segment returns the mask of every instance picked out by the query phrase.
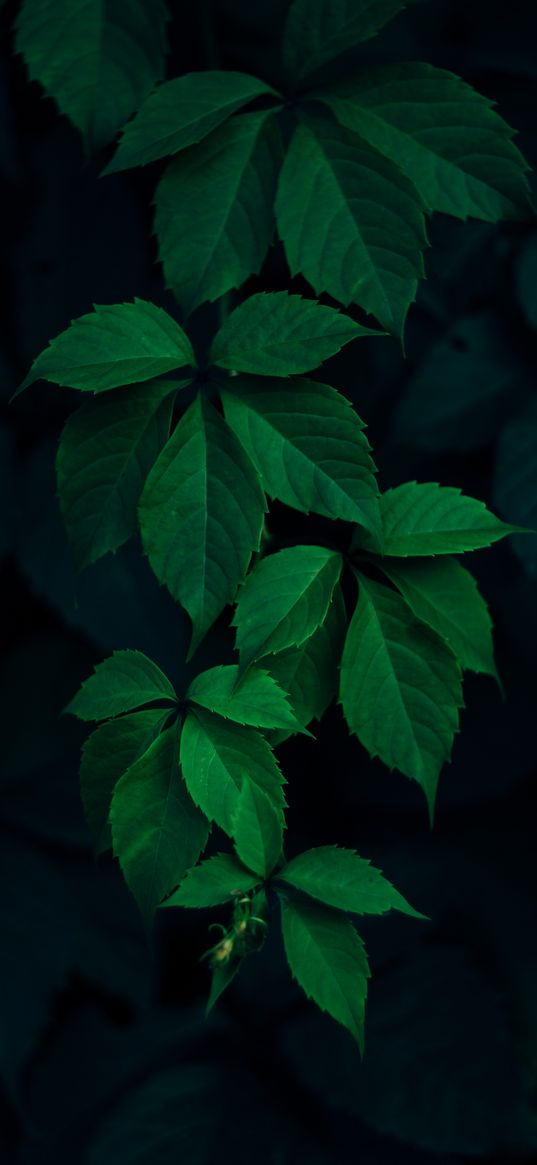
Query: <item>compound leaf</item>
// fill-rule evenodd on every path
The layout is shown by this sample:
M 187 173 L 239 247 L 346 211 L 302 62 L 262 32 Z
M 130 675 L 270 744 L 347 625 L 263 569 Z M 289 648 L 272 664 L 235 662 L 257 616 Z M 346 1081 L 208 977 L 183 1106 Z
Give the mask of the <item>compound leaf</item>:
M 529 167 L 512 140 L 514 132 L 492 108 L 492 103 L 454 74 L 425 63 L 402 62 L 356 74 L 351 82 L 339 84 L 315 95 L 327 103 L 340 122 L 397 164 L 415 186 L 428 210 L 440 211 L 464 219 L 471 217 L 494 223 L 502 218 L 528 218 L 530 212 L 529 189 L 526 173 Z
M 380 504 L 383 527 L 384 553 L 388 556 L 425 556 L 441 554 L 456 554 L 485 547 L 522 528 L 504 523 L 488 510 L 482 501 L 462 494 L 460 488 L 440 485 L 434 482 L 420 483 L 410 481 L 389 490 L 382 495 Z M 374 545 L 369 534 L 359 535 L 361 546 L 374 551 Z
M 283 58 L 289 79 L 293 82 L 299 82 L 325 64 L 354 46 L 375 36 L 385 24 L 405 6 L 407 0 L 295 0 L 290 9 L 284 33 Z
M 301 853 L 276 874 L 277 878 L 329 906 L 359 914 L 382 914 L 392 908 L 416 918 L 426 917 L 414 909 L 369 860 L 359 857 L 355 851 L 334 846 L 322 846 Z
M 268 878 L 281 855 L 283 840 L 283 825 L 281 815 L 265 792 L 251 781 L 244 781 L 240 790 L 233 819 L 233 836 L 238 857 L 247 867 L 262 878 Z
M 402 336 L 407 311 L 415 298 L 418 280 L 424 273 L 422 250 L 427 244 L 422 201 L 414 186 L 394 163 L 350 131 L 330 119 L 309 119 L 296 128 L 281 172 L 276 203 L 277 224 L 292 275 L 301 273 L 319 294 L 326 291 L 345 306 L 355 302 L 379 320 L 386 331 Z
M 199 674 L 192 682 L 186 694 L 187 699 L 227 719 L 257 728 L 281 728 L 292 732 L 301 731 L 301 725 L 292 710 L 286 691 L 281 688 L 269 672 L 259 667 L 252 667 L 240 679 L 238 665 L 219 665 Z
M 214 339 L 210 354 L 211 361 L 219 367 L 251 373 L 255 375 L 285 377 L 311 370 L 336 353 L 346 344 L 358 336 L 375 334 L 334 309 L 283 291 L 254 294 L 244 301 L 228 316 Z
M 177 890 L 163 903 L 162 907 L 177 907 L 204 908 L 229 903 L 236 892 L 246 893 L 254 889 L 260 883 L 260 878 L 245 866 L 232 854 L 220 853 L 189 870 Z
M 207 819 L 194 804 L 181 777 L 177 756 L 177 725 L 164 731 L 141 757 L 133 763 L 120 779 L 114 791 L 110 813 L 114 854 L 119 860 L 126 881 L 138 904 L 146 925 L 150 924 L 155 909 L 183 878 L 186 872 L 197 860 L 207 841 L 209 829 Z
M 64 710 L 86 721 L 108 719 L 157 700 L 175 705 L 177 699 L 175 691 L 170 681 L 156 664 L 139 650 L 119 650 L 97 665 L 93 674 L 82 685 L 79 691 Z
M 237 110 L 255 98 L 264 95 L 274 95 L 274 90 L 259 79 L 243 73 L 231 71 L 205 70 L 177 77 L 159 86 L 146 100 L 135 117 L 125 128 L 115 155 L 102 174 L 107 174 L 137 166 L 144 165 L 157 159 L 174 154 L 200 141 L 225 121 Z
M 278 127 L 271 110 L 239 115 L 211 134 L 205 141 L 186 150 L 168 166 L 157 187 L 155 198 L 155 228 L 166 284 L 173 292 L 184 314 L 188 315 L 204 302 L 213 301 L 232 289 L 240 286 L 250 275 L 259 273 L 274 234 L 274 201 L 282 151 Z
M 168 6 L 161 0 L 23 0 L 16 22 L 16 50 L 23 55 L 31 79 L 39 82 L 81 132 L 89 151 L 98 150 L 112 140 L 120 128 L 145 99 L 155 83 L 163 77 L 166 45 L 165 27 Z
M 334 389 L 314 381 L 296 378 L 289 389 L 276 380 L 241 376 L 230 380 L 229 389 L 222 396 L 226 419 L 257 468 L 264 488 L 269 495 L 302 512 L 315 512 L 330 518 L 358 522 L 365 526 L 380 543 L 382 535 L 375 470 L 363 424 L 350 403 Z
M 196 366 L 195 356 L 189 340 L 180 326 L 162 309 L 147 301 L 136 298 L 132 304 L 95 305 L 94 312 L 74 320 L 68 329 L 51 341 L 46 349 L 35 359 L 27 376 L 18 389 L 16 395 L 40 378 L 83 391 L 101 392 L 123 385 L 144 381 L 187 365 Z
M 112 841 L 108 819 L 113 790 L 119 779 L 134 762 L 145 753 L 160 731 L 169 713 L 163 713 L 162 708 L 153 708 L 128 714 L 102 724 L 91 733 L 82 747 L 80 770 L 81 793 L 86 818 L 95 850 L 99 854 L 111 847 Z
M 468 570 L 454 558 L 448 556 L 432 561 L 411 560 L 407 562 L 384 560 L 380 564 L 384 572 L 399 590 L 416 616 L 446 640 L 463 668 L 497 677 L 493 652 L 492 623 L 486 602 L 480 594 L 475 580 Z
M 190 656 L 227 603 L 233 600 L 238 586 L 244 577 L 253 551 L 259 548 L 265 509 L 265 499 L 255 470 L 249 458 L 221 416 L 205 396 L 200 394 L 183 416 L 150 472 L 140 501 L 139 514 L 143 545 L 156 576 L 187 611 L 192 621 L 193 631 Z
M 323 622 L 342 569 L 342 560 L 339 553 L 320 546 L 302 545 L 281 550 L 261 560 L 249 574 L 239 593 L 233 624 L 236 628 L 236 643 L 240 656 L 241 670 L 245 670 L 251 663 L 265 655 L 303 644 Z
M 292 975 L 310 999 L 348 1030 L 357 1042 L 362 1054 L 364 1049 L 364 1018 L 367 984 L 370 973 L 365 948 L 351 921 L 340 912 L 318 903 L 282 899 L 282 928 L 286 955 Z
M 114 551 L 135 533 L 137 522 L 137 504 L 146 477 L 169 434 L 175 392 L 186 383 L 159 380 L 116 390 L 85 402 L 67 421 L 60 440 L 56 464 L 59 501 L 74 557 L 80 570 L 109 551 Z
M 234 837 L 234 820 L 240 791 L 244 782 L 254 783 L 267 795 L 282 820 L 285 804 L 282 776 L 270 746 L 261 734 L 252 728 L 239 726 L 200 708 L 187 714 L 181 734 L 180 756 L 183 775 L 192 798 L 210 820 L 214 821 L 230 836 Z
M 424 790 L 432 820 L 439 773 L 444 763 L 449 759 L 454 736 L 458 729 L 459 709 L 462 705 L 461 673 L 455 656 L 447 645 L 429 626 L 417 619 L 403 598 L 391 589 L 359 576 L 360 590 L 357 604 L 346 639 L 341 664 L 340 700 L 348 726 L 372 756 L 378 756 L 391 769 L 395 768 L 419 783 Z

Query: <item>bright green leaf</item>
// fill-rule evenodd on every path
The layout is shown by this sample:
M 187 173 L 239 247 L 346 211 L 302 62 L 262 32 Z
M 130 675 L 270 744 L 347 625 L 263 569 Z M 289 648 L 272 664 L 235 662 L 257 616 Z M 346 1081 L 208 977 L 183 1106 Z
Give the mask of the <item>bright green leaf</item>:
M 355 851 L 334 846 L 322 846 L 301 853 L 277 873 L 278 880 L 289 884 L 329 906 L 359 914 L 382 914 L 391 909 L 395 909 L 416 918 L 425 917 L 409 905 L 404 898 L 391 884 L 369 861 L 358 856 Z
M 217 714 L 240 724 L 261 728 L 278 728 L 301 732 L 301 725 L 292 711 L 287 694 L 278 684 L 269 672 L 259 667 L 252 667 L 239 681 L 239 669 L 237 665 L 219 665 L 199 674 L 192 682 L 185 698 Z
M 181 327 L 162 309 L 147 301 L 135 298 L 134 303 L 107 305 L 95 305 L 94 312 L 74 320 L 68 329 L 51 341 L 46 349 L 35 359 L 29 372 L 17 391 L 16 395 L 40 378 L 84 391 L 101 392 L 123 385 L 149 380 L 164 373 L 188 365 L 195 367 L 196 362 L 191 344 Z
M 357 1042 L 362 1054 L 364 1049 L 364 1019 L 367 984 L 370 973 L 365 948 L 351 921 L 341 913 L 318 903 L 291 901 L 284 898 L 282 902 L 282 927 L 286 956 L 293 976 L 309 998 L 321 1009 L 347 1028 Z
M 103 172 L 107 174 L 137 166 L 141 166 L 160 158 L 174 154 L 200 141 L 242 107 L 255 98 L 264 95 L 275 95 L 274 90 L 259 79 L 239 72 L 211 70 L 204 70 L 177 77 L 161 85 L 149 96 L 135 117 L 125 128 L 115 155 Z
M 393 590 L 360 576 L 359 598 L 347 635 L 341 663 L 340 699 L 349 730 L 356 735 L 372 757 L 378 756 L 391 769 L 395 768 L 419 783 L 424 790 L 432 820 L 438 778 L 443 765 L 450 757 L 454 735 L 458 731 L 459 709 L 462 705 L 461 673 L 455 655 L 445 643 L 430 627 L 418 620 L 402 597 Z
M 244 867 L 233 854 L 220 853 L 189 870 L 177 890 L 163 903 L 162 907 L 206 908 L 231 902 L 235 892 L 240 891 L 244 894 L 254 889 L 260 883 L 260 877 Z
M 487 605 L 479 592 L 475 579 L 455 558 L 444 557 L 433 561 L 411 560 L 403 563 L 398 560 L 382 560 L 381 565 L 384 572 L 397 587 L 416 616 L 446 640 L 463 668 L 497 677 L 493 653 L 492 624 Z
M 229 389 L 222 395 L 226 419 L 256 466 L 264 488 L 269 495 L 305 513 L 314 512 L 330 518 L 362 523 L 379 541 L 382 536 L 375 469 L 362 422 L 350 403 L 334 389 L 315 381 L 296 379 L 290 388 L 276 381 L 241 376 L 230 380 Z
M 425 556 L 441 554 L 456 554 L 488 546 L 520 528 L 504 523 L 488 510 L 482 501 L 462 494 L 460 488 L 440 485 L 434 482 L 418 483 L 411 481 L 389 490 L 382 495 L 380 503 L 384 534 L 384 552 L 386 556 Z M 373 551 L 375 547 L 368 533 L 359 534 L 359 545 Z
M 193 627 L 190 655 L 227 604 L 231 602 L 247 570 L 251 555 L 259 547 L 265 512 L 265 499 L 254 467 L 222 417 L 204 395 L 200 394 L 183 416 L 150 472 L 140 501 L 139 514 L 143 546 L 156 576 L 189 613 Z
M 257 293 L 246 299 L 228 316 L 214 339 L 210 353 L 210 360 L 219 367 L 251 373 L 255 375 L 286 377 L 314 369 L 356 337 L 374 334 L 334 309 L 286 292 Z
M 194 804 L 181 777 L 177 756 L 177 726 L 173 726 L 161 734 L 144 754 L 130 766 L 118 783 L 113 795 L 110 813 L 114 854 L 119 860 L 126 881 L 138 904 L 146 925 L 150 924 L 155 909 L 183 878 L 186 872 L 197 860 L 207 841 L 209 828 L 206 818 Z
M 281 815 L 264 791 L 251 781 L 244 781 L 240 790 L 233 820 L 233 836 L 238 857 L 250 869 L 264 879 L 268 877 L 281 856 L 283 837 L 283 828 Z
M 282 776 L 270 746 L 261 734 L 252 728 L 238 726 L 200 708 L 187 714 L 181 734 L 180 757 L 183 774 L 192 798 L 210 820 L 214 820 L 229 836 L 233 836 L 235 814 L 242 785 L 246 781 L 255 784 L 266 794 L 282 819 L 285 805 Z
M 157 700 L 175 705 L 177 699 L 175 691 L 171 683 L 157 665 L 140 651 L 119 650 L 96 666 L 94 673 L 82 685 L 79 691 L 64 710 L 83 720 L 104 720 L 132 710 Z
M 342 569 L 342 560 L 339 553 L 319 546 L 300 545 L 281 550 L 262 559 L 250 573 L 240 590 L 233 623 L 236 628 L 236 642 L 242 671 L 264 655 L 303 644 L 323 622 L 326 616 L 332 595 Z
M 527 571 L 532 577 L 537 578 L 537 530 L 537 405 L 532 400 L 529 406 L 511 420 L 501 431 L 495 470 L 493 492 L 495 502 L 501 512 L 512 516 L 532 532 L 512 538 L 512 548 L 524 564 Z
M 293 137 L 281 172 L 276 203 L 277 224 L 292 275 L 301 273 L 319 294 L 326 291 L 345 306 L 355 302 L 376 318 L 390 332 L 401 337 L 407 312 L 415 298 L 418 280 L 424 273 L 422 250 L 427 244 L 422 203 L 417 191 L 396 165 L 350 131 L 327 119 L 308 119 L 308 123 L 299 125 Z
M 61 437 L 56 464 L 59 501 L 74 557 L 80 570 L 109 551 L 114 551 L 135 533 L 137 524 L 137 504 L 146 477 L 169 434 L 175 392 L 186 383 L 159 380 L 112 391 L 85 402 L 68 420 Z
M 113 790 L 119 779 L 134 762 L 145 753 L 160 731 L 168 714 L 157 708 L 135 712 L 106 722 L 93 731 L 84 744 L 81 755 L 80 774 L 81 793 L 86 817 L 96 852 L 100 853 L 111 847 L 112 842 L 108 819 Z
M 463 219 L 470 217 L 495 222 L 502 218 L 529 218 L 529 187 L 525 172 L 530 168 L 512 141 L 514 132 L 492 108 L 492 103 L 454 74 L 425 63 L 401 62 L 371 70 L 358 71 L 352 79 L 318 93 L 318 97 L 326 102 L 340 122 L 397 164 L 415 186 L 429 210 L 441 211 Z
M 163 0 L 23 0 L 16 22 L 16 50 L 23 55 L 31 79 L 40 82 L 62 112 L 68 116 L 82 133 L 89 151 L 98 150 L 112 140 L 120 128 L 145 99 L 164 72 L 165 30 L 167 7 Z
M 155 230 L 167 288 L 171 288 L 184 314 L 188 315 L 204 302 L 213 301 L 232 289 L 240 286 L 250 275 L 259 273 L 274 234 L 274 201 L 282 154 L 279 130 L 270 110 L 238 116 L 214 132 L 203 142 L 190 148 L 168 165 L 155 191 Z
M 325 64 L 356 45 L 375 36 L 385 24 L 405 6 L 407 0 L 294 0 L 290 8 L 284 33 L 283 56 L 286 71 L 291 82 L 299 82 Z

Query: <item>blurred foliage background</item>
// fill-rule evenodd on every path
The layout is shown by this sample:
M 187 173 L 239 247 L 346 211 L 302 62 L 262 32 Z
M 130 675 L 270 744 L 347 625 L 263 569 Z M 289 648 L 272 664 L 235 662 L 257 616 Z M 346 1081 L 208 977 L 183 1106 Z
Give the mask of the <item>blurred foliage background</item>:
M 173 1162 L 338 1165 L 423 1165 L 530 1160 L 537 1155 L 537 972 L 536 769 L 537 540 L 515 538 L 472 556 L 471 566 L 492 609 L 504 699 L 492 679 L 467 676 L 461 734 L 441 779 L 435 828 L 431 834 L 420 789 L 368 759 L 356 741 L 347 741 L 339 710 L 330 710 L 312 742 L 301 737 L 282 746 L 281 759 L 289 784 L 289 849 L 339 842 L 370 858 L 432 922 L 387 916 L 362 925 L 373 968 L 363 1065 L 349 1035 L 315 1011 L 292 982 L 276 937 L 248 961 L 207 1022 L 203 1015 L 209 975 L 199 956 L 209 944 L 207 913 L 163 911 L 149 950 L 135 907 L 111 858 L 94 861 L 78 795 L 78 759 L 85 728 L 58 715 L 90 668 L 114 648 L 140 648 L 181 683 L 187 620 L 158 585 L 135 542 L 76 577 L 56 504 L 53 461 L 61 426 L 76 402 L 76 393 L 41 383 L 10 407 L 7 400 L 46 342 L 93 305 L 142 296 L 175 310 L 156 263 L 150 203 L 158 167 L 98 179 L 108 154 L 87 160 L 76 132 L 26 76 L 9 32 L 17 6 L 8 0 L 0 11 L 0 184 L 3 210 L 2 309 L 0 316 L 0 564 L 3 585 L 0 686 L 3 726 L 0 867 L 0 1140 L 6 1165 L 169 1165 Z M 537 223 L 492 226 L 437 217 L 431 222 L 426 281 L 408 320 L 406 360 L 392 339 L 349 348 L 332 361 L 325 378 L 349 396 L 368 425 L 383 488 L 411 478 L 463 487 L 512 522 L 537 526 Z M 537 167 L 537 10 L 522 0 L 434 0 L 414 4 L 354 57 L 379 60 L 423 59 L 455 71 L 496 102 L 531 164 Z M 278 80 L 276 53 L 288 1 L 213 0 L 210 37 L 207 5 L 171 2 L 169 76 L 215 63 Z M 290 286 L 278 246 L 248 291 Z M 225 618 L 197 654 L 200 667 L 222 660 L 230 642 Z M 191 320 L 198 342 L 213 331 L 217 308 L 207 306 Z M 293 538 L 300 518 L 275 508 L 279 532 Z

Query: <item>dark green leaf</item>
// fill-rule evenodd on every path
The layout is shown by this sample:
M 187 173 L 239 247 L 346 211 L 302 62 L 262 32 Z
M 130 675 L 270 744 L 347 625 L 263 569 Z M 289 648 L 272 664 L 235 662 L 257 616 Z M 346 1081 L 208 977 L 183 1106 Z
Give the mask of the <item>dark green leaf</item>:
M 244 782 L 256 784 L 268 797 L 282 820 L 285 801 L 282 785 L 283 779 L 275 758 L 267 741 L 254 728 L 238 726 L 200 708 L 187 714 L 181 734 L 180 757 L 183 774 L 190 793 L 195 803 L 230 836 L 234 836 L 234 816 L 237 808 L 240 791 Z
M 219 665 L 200 674 L 192 681 L 185 698 L 239 724 L 262 728 L 278 728 L 301 732 L 301 725 L 292 711 L 287 694 L 278 684 L 269 672 L 258 667 L 253 667 L 239 680 L 239 670 L 237 665 Z
M 358 522 L 366 527 L 377 539 L 382 538 L 374 464 L 370 456 L 370 447 L 363 432 L 364 425 L 346 398 L 330 387 L 311 380 L 294 380 L 290 389 L 276 381 L 243 377 L 230 379 L 229 390 L 222 394 L 226 419 L 256 466 L 264 488 L 269 495 L 305 513 L 314 512 L 330 518 Z
M 443 486 L 433 482 L 421 483 L 411 481 L 389 490 L 382 495 L 380 503 L 384 534 L 384 553 L 388 556 L 425 556 L 441 554 L 456 554 L 488 546 L 521 528 L 504 523 L 488 510 L 482 501 L 461 494 L 460 488 Z M 369 534 L 359 535 L 360 545 L 372 550 L 376 549 Z
M 103 172 L 107 174 L 145 164 L 157 159 L 174 154 L 187 147 L 199 142 L 240 108 L 261 95 L 274 95 L 274 90 L 259 79 L 239 72 L 211 70 L 203 70 L 175 78 L 159 86 L 147 99 L 133 120 L 126 126 L 115 155 Z
M 396 165 L 350 131 L 329 120 L 309 120 L 298 126 L 292 139 L 281 173 L 276 203 L 277 222 L 292 275 L 301 273 L 319 294 L 326 291 L 345 306 L 356 303 L 377 318 L 389 332 L 401 337 L 407 312 L 415 298 L 418 280 L 424 273 L 422 250 L 427 244 L 422 203 L 417 191 Z
M 323 65 L 358 44 L 375 36 L 385 24 L 405 6 L 407 0 L 295 0 L 290 8 L 284 34 L 283 57 L 289 79 L 294 82 L 302 80 Z
M 240 790 L 233 820 L 233 836 L 237 853 L 242 862 L 262 878 L 268 878 L 281 855 L 283 839 L 283 830 L 281 814 L 264 791 L 251 781 L 245 780 Z
M 96 852 L 100 853 L 111 847 L 112 843 L 108 819 L 113 790 L 117 782 L 134 761 L 144 754 L 157 736 L 169 713 L 163 713 L 162 707 L 135 712 L 106 722 L 93 731 L 84 744 L 81 757 L 80 772 L 81 793 L 86 817 Z
M 281 291 L 254 294 L 245 300 L 227 317 L 214 340 L 210 353 L 210 360 L 219 367 L 251 373 L 255 375 L 286 377 L 314 369 L 356 337 L 374 334 L 332 308 Z
M 230 902 L 236 890 L 246 893 L 252 890 L 259 884 L 260 878 L 242 865 L 234 855 L 221 853 L 190 869 L 178 889 L 163 903 L 161 907 L 175 907 L 206 908 Z
M 233 622 L 237 630 L 236 639 L 242 671 L 264 655 L 303 644 L 324 621 L 334 589 L 341 573 L 342 561 L 340 554 L 320 546 L 302 545 L 281 550 L 261 560 L 250 573 L 240 591 Z
M 501 512 L 514 518 L 524 526 L 537 532 L 537 406 L 533 400 L 526 409 L 516 416 L 504 428 L 500 436 L 493 489 L 495 502 Z M 537 578 L 537 534 L 532 534 L 513 537 L 512 547 L 532 577 Z
M 516 269 L 516 283 L 518 299 L 528 321 L 533 328 L 537 330 L 537 234 L 533 233 L 529 236 L 518 257 Z
M 166 284 L 173 292 L 186 316 L 203 302 L 215 300 L 230 290 L 238 287 L 251 275 L 259 272 L 274 234 L 274 201 L 282 151 L 278 127 L 269 110 L 239 116 L 214 132 L 202 143 L 191 147 L 169 165 L 157 187 L 155 198 L 155 228 Z
M 381 564 L 384 572 L 397 587 L 416 616 L 446 640 L 463 668 L 497 677 L 493 652 L 492 623 L 486 603 L 480 594 L 475 579 L 455 558 L 444 557 L 431 562 L 416 560 L 406 562 L 383 560 Z
M 239 972 L 243 959 L 234 959 L 223 965 L 214 967 L 212 973 L 210 990 L 206 1006 L 206 1016 L 208 1016 L 218 999 L 227 988 Z
M 136 532 L 138 500 L 146 477 L 169 434 L 174 392 L 187 382 L 156 381 L 119 389 L 85 402 L 68 420 L 61 437 L 56 464 L 60 506 L 77 566 L 82 569 L 109 551 L 114 551 Z
M 156 664 L 140 651 L 122 650 L 116 652 L 95 667 L 94 674 L 82 684 L 81 688 L 64 710 L 83 720 L 104 720 L 157 700 L 172 704 L 176 703 L 177 697 L 172 684 Z
M 370 975 L 367 957 L 363 943 L 349 919 L 337 911 L 321 904 L 282 899 L 282 926 L 286 955 L 293 976 L 309 998 L 321 1009 L 344 1026 L 353 1035 L 362 1053 L 364 1049 L 364 1016 L 367 993 L 367 981 Z
M 359 914 L 382 914 L 391 909 L 395 909 L 416 918 L 425 917 L 409 905 L 404 898 L 391 884 L 369 861 L 358 856 L 355 851 L 334 846 L 324 846 L 305 851 L 289 862 L 277 875 L 278 880 L 286 882 L 329 906 Z
M 40 378 L 84 391 L 101 392 L 123 385 L 147 380 L 186 365 L 196 366 L 193 349 L 184 331 L 164 310 L 147 301 L 136 298 L 132 304 L 95 305 L 94 312 L 74 320 L 68 329 L 51 341 L 46 349 L 35 359 L 27 376 L 18 389 L 16 395 Z
M 454 736 L 457 731 L 462 695 L 460 670 L 454 653 L 431 628 L 416 618 L 403 598 L 391 589 L 360 576 L 359 598 L 347 635 L 341 665 L 340 700 L 349 729 L 356 735 L 372 757 L 378 756 L 391 769 L 395 768 L 419 783 L 424 790 L 432 820 L 438 778 L 443 764 L 449 759 Z
M 146 925 L 150 924 L 155 909 L 183 878 L 186 872 L 197 860 L 207 841 L 209 829 L 207 819 L 194 804 L 181 777 L 177 755 L 177 726 L 172 726 L 164 731 L 141 757 L 133 763 L 120 779 L 114 791 L 110 813 L 114 853 L 118 858 L 127 883 L 137 902 Z
M 492 103 L 451 72 L 423 63 L 406 61 L 355 74 L 353 79 L 319 93 L 318 97 L 326 101 L 340 122 L 393 161 L 413 183 L 430 211 L 436 210 L 465 219 L 469 217 L 495 222 L 502 218 L 528 218 L 530 212 L 527 164 L 512 140 L 514 132 L 492 108 Z
M 200 394 L 183 416 L 149 474 L 141 499 L 139 513 L 143 545 L 156 576 L 189 613 L 193 627 L 190 656 L 227 603 L 232 601 L 247 569 L 252 552 L 258 549 L 264 520 L 265 500 L 256 472 L 250 460 L 221 416 L 204 395 Z
M 112 140 L 120 128 L 148 95 L 154 84 L 164 75 L 165 31 L 167 7 L 163 0 L 73 0 L 23 0 L 16 23 L 16 50 L 23 55 L 31 79 L 39 81 L 57 104 L 61 112 L 67 114 L 83 135 L 89 151 L 97 150 Z

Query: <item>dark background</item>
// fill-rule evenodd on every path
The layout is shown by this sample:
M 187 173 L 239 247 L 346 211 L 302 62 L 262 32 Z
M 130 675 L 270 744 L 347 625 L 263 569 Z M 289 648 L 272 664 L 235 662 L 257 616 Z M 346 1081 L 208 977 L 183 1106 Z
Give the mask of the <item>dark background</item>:
M 315 1165 L 428 1165 L 537 1159 L 537 956 L 534 775 L 536 758 L 537 552 L 531 538 L 499 544 L 468 559 L 492 611 L 505 700 L 491 678 L 467 676 L 461 734 L 441 779 L 435 828 L 429 832 L 424 798 L 415 784 L 371 761 L 346 735 L 338 709 L 329 711 L 314 741 L 290 741 L 280 751 L 290 790 L 288 854 L 316 844 L 343 843 L 372 859 L 432 923 L 391 915 L 362 925 L 373 968 L 363 1066 L 351 1038 L 305 1000 L 287 972 L 275 922 L 263 952 L 250 958 L 207 1022 L 203 1016 L 209 972 L 197 959 L 211 942 L 206 929 L 214 914 L 170 911 L 156 922 L 152 953 L 118 869 L 110 857 L 94 862 L 80 805 L 77 770 L 84 727 L 58 714 L 92 666 L 116 647 L 140 648 L 182 682 L 187 620 L 156 582 L 134 542 L 76 578 L 56 504 L 53 462 L 60 430 L 78 395 L 41 382 L 10 406 L 7 401 L 38 351 L 91 305 L 142 296 L 175 310 L 156 264 L 150 201 L 160 166 L 98 180 L 108 154 L 86 161 L 79 136 L 13 56 L 10 29 L 17 5 L 7 2 L 0 11 L 0 165 L 3 305 L 0 315 L 0 566 L 2 574 L 0 921 L 0 1137 L 5 1165 L 141 1165 L 311 1162 Z M 537 419 L 537 228 L 533 223 L 492 225 L 432 219 L 426 281 L 408 320 L 406 361 L 394 340 L 355 344 L 323 370 L 323 378 L 345 391 L 367 423 L 383 487 L 413 478 L 461 486 L 513 521 L 537 526 Z M 521 0 L 433 0 L 411 7 L 355 58 L 424 59 L 454 70 L 497 103 L 531 164 L 537 165 L 537 13 Z M 211 5 L 171 3 L 169 75 L 217 64 L 278 80 L 277 50 L 286 1 L 217 0 Z M 197 654 L 196 667 L 226 660 L 232 643 L 224 618 Z M 253 289 L 290 286 L 281 252 L 275 247 Z M 276 539 L 300 534 L 304 521 L 275 506 L 271 528 Z M 196 343 L 207 342 L 215 325 L 215 308 L 202 308 L 191 321 Z M 518 487 L 508 472 L 521 458 Z

